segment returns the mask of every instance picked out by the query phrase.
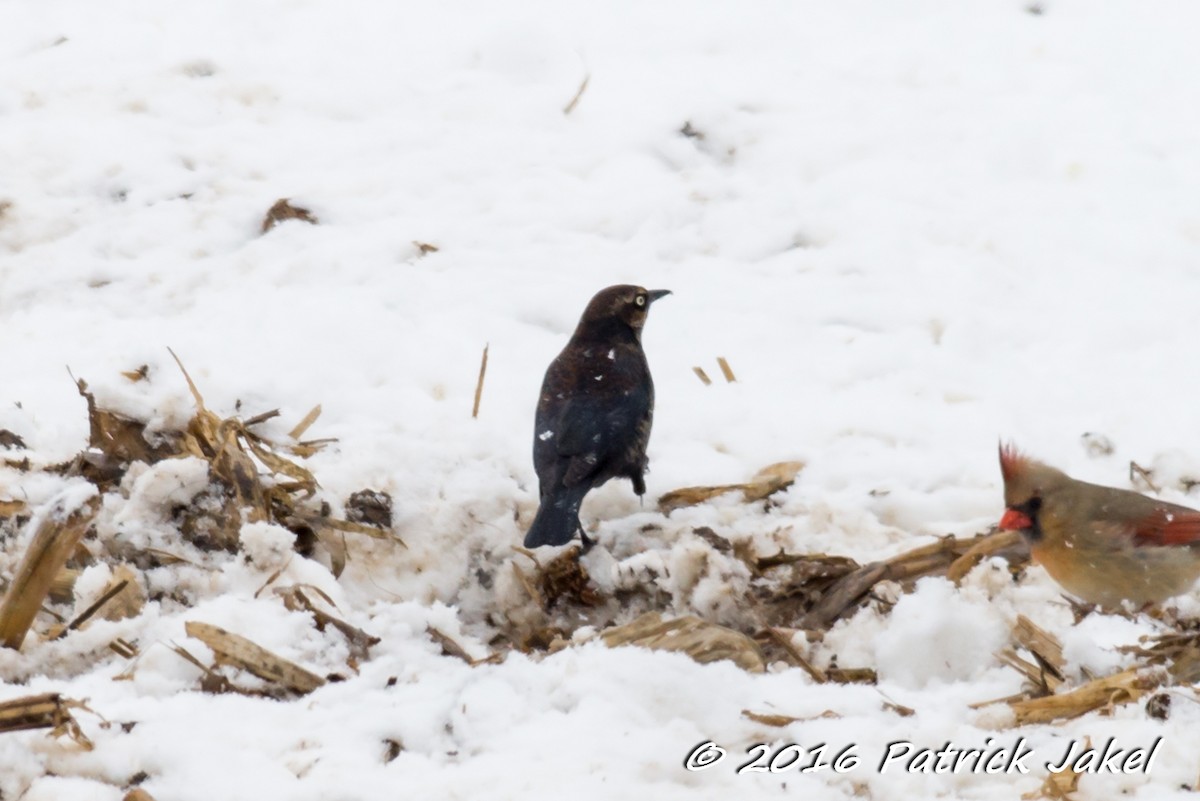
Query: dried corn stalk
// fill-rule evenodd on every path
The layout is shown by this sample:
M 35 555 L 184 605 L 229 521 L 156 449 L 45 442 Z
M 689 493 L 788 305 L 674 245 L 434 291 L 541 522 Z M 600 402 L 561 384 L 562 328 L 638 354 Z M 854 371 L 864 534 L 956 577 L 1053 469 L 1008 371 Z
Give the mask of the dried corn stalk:
M 243 513 L 248 521 L 270 521 L 285 527 L 310 541 L 314 538 L 323 543 L 331 553 L 337 575 L 344 564 L 343 533 L 363 534 L 378 539 L 396 539 L 389 532 L 373 526 L 332 517 L 326 505 L 313 503 L 319 484 L 311 471 L 280 453 L 284 448 L 304 459 L 332 440 L 312 440 L 281 445 L 270 441 L 252 429 L 254 425 L 278 414 L 273 412 L 245 421 L 234 418 L 223 419 L 207 408 L 202 395 L 180 360 L 172 351 L 195 402 L 196 411 L 181 439 L 179 452 L 209 461 L 211 478 L 224 489 L 211 509 L 203 509 L 203 504 L 192 504 L 191 516 L 180 525 L 185 534 L 204 536 L 223 549 L 236 551 Z M 292 429 L 293 439 L 303 435 L 321 413 L 318 405 Z
M 219 664 L 226 664 L 243 669 L 262 679 L 276 684 L 300 694 L 306 694 L 324 685 L 325 679 L 288 660 L 280 657 L 246 638 L 213 625 L 189 620 L 184 626 L 187 634 L 204 642 L 213 652 Z
M 746 635 L 726 627 L 704 621 L 691 615 L 664 621 L 658 612 L 647 612 L 628 624 L 605 630 L 598 636 L 609 647 L 632 645 L 659 650 L 682 652 L 701 664 L 727 659 L 749 672 L 760 673 L 765 671 L 764 659 L 756 643 Z
M 926 576 L 945 573 L 951 565 L 982 542 L 989 535 L 979 535 L 969 538 L 945 537 L 933 543 L 905 552 L 885 561 L 867 564 L 838 580 L 804 617 L 799 627 L 807 629 L 824 629 L 858 605 L 878 583 L 885 580 L 903 582 Z
M 76 383 L 79 393 L 86 399 L 89 422 L 89 447 L 97 450 L 107 456 L 113 463 L 126 465 L 135 461 L 152 463 L 177 454 L 177 434 L 170 432 L 155 433 L 152 437 L 153 442 L 146 437 L 146 423 L 99 407 L 93 394 L 89 392 L 87 382 L 79 379 Z
M 380 639 L 318 608 L 299 585 L 285 588 L 276 588 L 275 593 L 280 596 L 286 608 L 293 611 L 303 610 L 312 614 L 317 630 L 324 632 L 326 625 L 331 625 L 346 637 L 350 653 L 349 666 L 356 671 L 360 662 L 369 659 L 369 649 L 380 642 Z M 331 606 L 335 606 L 330 598 L 313 586 L 312 591 L 320 596 Z
M 79 725 L 70 712 L 71 708 L 84 708 L 82 703 L 66 699 L 55 692 L 14 699 L 0 704 L 0 733 L 43 728 L 49 728 L 54 736 L 68 735 L 77 743 L 89 751 L 92 747 L 92 743 L 83 733 Z
M 667 514 L 677 509 L 698 504 L 725 493 L 736 491 L 742 491 L 744 501 L 748 503 L 764 499 L 772 494 L 790 486 L 804 466 L 803 462 L 793 461 L 773 464 L 761 469 L 749 482 L 738 484 L 690 487 L 678 489 L 661 496 L 658 503 L 660 511 Z
M 36 528 L 30 543 L 0 604 L 0 646 L 19 649 L 41 606 L 65 563 L 89 527 L 98 507 L 94 498 L 80 506 L 70 508 L 66 495 L 60 495 L 40 517 L 31 522 Z
M 998 531 L 977 539 L 974 545 L 952 563 L 946 573 L 948 579 L 957 584 L 977 565 L 983 560 L 989 557 L 1010 552 L 1028 551 L 1028 547 L 1022 539 L 1019 531 Z
M 1161 665 L 1166 667 L 1175 683 L 1186 684 L 1194 684 L 1200 681 L 1200 630 L 1178 630 L 1171 632 L 1141 638 L 1138 645 L 1118 647 L 1119 651 L 1133 655 L 1147 665 Z
M 1161 670 L 1149 671 L 1129 669 L 1116 674 L 1088 682 L 1068 692 L 1029 700 L 1011 702 L 1009 706 L 1014 711 L 1016 725 L 1048 722 L 1080 716 L 1089 712 L 1135 701 L 1162 684 L 1167 678 L 1166 672 Z
M 1024 615 L 1018 615 L 1013 631 L 1013 636 L 1017 643 L 1028 650 L 1034 656 L 1045 671 L 1050 673 L 1060 681 L 1064 678 L 1064 670 L 1066 663 L 1061 644 L 1057 638 L 1039 627 Z

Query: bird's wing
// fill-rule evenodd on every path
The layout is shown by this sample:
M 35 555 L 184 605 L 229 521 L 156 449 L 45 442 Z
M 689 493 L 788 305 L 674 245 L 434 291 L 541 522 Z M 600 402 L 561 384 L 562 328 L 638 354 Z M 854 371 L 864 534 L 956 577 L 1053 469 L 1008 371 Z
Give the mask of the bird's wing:
M 562 483 L 567 486 L 578 484 L 597 471 L 614 455 L 627 449 L 638 424 L 647 414 L 646 404 L 629 395 L 614 402 L 613 398 L 600 398 L 581 396 L 569 400 L 564 406 L 560 415 L 555 438 L 558 454 L 570 460 Z
M 1179 506 L 1162 504 L 1157 506 L 1147 515 L 1132 524 L 1135 546 L 1156 545 L 1163 546 L 1200 544 L 1200 512 Z

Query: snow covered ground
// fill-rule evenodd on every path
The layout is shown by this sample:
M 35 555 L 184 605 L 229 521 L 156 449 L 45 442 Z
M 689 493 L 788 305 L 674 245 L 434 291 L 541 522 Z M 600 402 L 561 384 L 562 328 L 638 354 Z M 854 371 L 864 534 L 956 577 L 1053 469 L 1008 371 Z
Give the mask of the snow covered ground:
M 286 532 L 254 528 L 242 556 L 153 571 L 152 589 L 173 586 L 189 603 L 151 602 L 141 615 L 0 654 L 0 700 L 48 690 L 83 699 L 109 722 L 80 711 L 93 752 L 38 732 L 0 734 L 0 800 L 120 800 L 135 776 L 155 799 L 634 798 L 1013 798 L 1034 791 L 1071 739 L 1159 748 L 1150 773 L 1084 775 L 1078 799 L 1189 797 L 1200 770 L 1193 739 L 1200 715 L 1193 692 L 1178 689 L 1167 721 L 1152 720 L 1139 702 L 1059 725 L 1008 728 L 1003 709 L 969 705 L 1019 692 L 1021 676 L 995 661 L 1019 612 L 1063 639 L 1072 679 L 1127 663 L 1113 648 L 1158 630 L 1155 621 L 1094 614 L 1079 624 L 1040 567 L 1014 584 L 1000 563 L 983 564 L 961 586 L 926 578 L 887 615 L 872 607 L 837 625 L 812 652 L 818 663 L 877 669 L 879 686 L 816 686 L 803 671 L 777 665 L 761 676 L 679 655 L 591 644 L 470 667 L 427 636 L 432 625 L 484 657 L 499 618 L 535 614 L 511 570 L 537 500 L 529 446 L 540 377 L 596 289 L 622 282 L 675 291 L 652 311 L 644 340 L 659 391 L 645 506 L 619 481 L 590 495 L 583 516 L 601 543 L 583 561 L 601 591 L 657 586 L 669 612 L 735 619 L 749 580 L 742 565 L 691 533 L 700 526 L 758 549 L 884 558 L 946 534 L 984 531 L 1002 512 L 995 443 L 1003 436 L 1082 479 L 1127 487 L 1130 459 L 1152 469 L 1166 499 L 1193 505 L 1182 486 L 1200 475 L 1194 323 L 1200 262 L 1200 11 L 1186 2 L 924 2 L 600 3 L 165 2 L 62 0 L 0 7 L 0 426 L 23 436 L 35 463 L 67 460 L 86 444 L 87 419 L 66 367 L 105 403 L 171 427 L 191 417 L 193 400 L 166 347 L 175 349 L 216 413 L 283 411 L 266 429 L 279 436 L 318 402 L 325 411 L 309 434 L 339 441 L 308 461 L 334 508 L 364 486 L 391 493 L 402 547 L 351 538 L 350 564 L 339 580 L 315 560 L 289 558 Z M 169 650 L 172 642 L 206 653 L 183 629 L 189 619 L 222 625 L 320 673 L 348 677 L 287 703 L 199 692 L 199 671 Z M 196 465 L 169 461 L 129 479 L 128 496 L 102 512 L 99 533 L 172 548 L 161 511 L 198 490 Z M 1029 776 L 879 772 L 888 742 L 1011 748 L 1021 736 L 1036 753 Z M 743 481 L 767 463 L 797 459 L 808 465 L 776 504 L 745 506 L 731 496 L 663 517 L 650 499 L 681 486 Z M 343 640 L 259 589 L 282 567 L 275 583 L 318 585 L 348 621 L 382 639 L 354 675 Z M 854 770 L 736 774 L 757 742 L 856 749 Z M 2 470 L 0 496 L 42 505 L 68 482 Z M 313 211 L 320 224 L 288 222 L 261 236 L 264 211 L 283 196 Z M 730 751 L 718 766 L 688 772 L 684 756 L 707 740 Z M 77 612 L 104 587 L 109 567 L 97 564 L 79 580 Z M 479 419 L 469 416 L 483 345 L 491 352 Z M 743 717 L 744 709 L 809 719 L 776 729 Z M 7 581 L 26 539 L 2 542 L 0 574 Z M 116 636 L 139 644 L 134 665 L 105 648 Z M 1089 453 L 1085 432 L 1110 438 L 1112 454 Z M 727 357 L 739 381 L 720 381 L 716 357 Z M 132 384 L 119 373 L 145 364 L 150 380 Z M 1191 596 L 1168 605 L 1195 617 L 1200 603 Z M 906 718 L 884 707 L 885 698 L 917 710 Z

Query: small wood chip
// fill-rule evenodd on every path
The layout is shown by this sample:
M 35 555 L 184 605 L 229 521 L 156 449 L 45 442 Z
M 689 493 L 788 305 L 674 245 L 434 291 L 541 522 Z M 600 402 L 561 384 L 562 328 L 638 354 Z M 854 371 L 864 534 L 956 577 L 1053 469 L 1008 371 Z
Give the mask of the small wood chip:
M 784 727 L 801 720 L 801 718 L 778 714 L 766 713 L 757 713 L 747 709 L 743 709 L 740 714 L 748 719 L 761 724 L 773 727 Z
M 7 449 L 24 449 L 27 447 L 23 439 L 18 435 L 6 429 L 0 429 L 0 447 Z
M 261 231 L 264 235 L 281 222 L 294 219 L 313 224 L 318 224 L 318 220 L 309 209 L 292 205 L 287 197 L 276 201 L 267 212 L 261 224 Z
M 135 788 L 131 790 L 124 796 L 123 801 L 156 801 L 146 790 L 139 788 Z
M 25 502 L 20 500 L 0 500 L 0 518 L 12 517 L 27 511 L 27 506 Z
M 876 671 L 871 668 L 848 668 L 830 667 L 825 672 L 830 682 L 845 684 L 875 684 L 878 680 Z
M 149 365 L 143 364 L 135 370 L 127 371 L 122 371 L 122 376 L 134 383 L 145 380 L 148 376 L 149 370 Z
M 1072 794 L 1076 792 L 1081 774 L 1073 770 L 1063 770 L 1058 772 L 1049 772 L 1038 789 L 1024 794 L 1020 797 L 1025 801 L 1034 801 L 1038 799 L 1044 799 L 1048 801 L 1073 801 Z M 1092 748 L 1091 737 L 1086 737 L 1084 747 L 1088 749 Z
M 288 437 L 298 442 L 311 426 L 320 416 L 322 412 L 322 406 L 317 403 L 288 433 Z

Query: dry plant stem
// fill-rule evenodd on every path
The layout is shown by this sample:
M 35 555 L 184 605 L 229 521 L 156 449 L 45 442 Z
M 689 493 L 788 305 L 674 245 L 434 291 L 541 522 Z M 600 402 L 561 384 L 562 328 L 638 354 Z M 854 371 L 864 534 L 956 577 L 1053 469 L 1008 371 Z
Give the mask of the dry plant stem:
M 745 634 L 692 616 L 686 616 L 664 621 L 658 612 L 647 612 L 628 624 L 608 629 L 600 633 L 599 637 L 607 646 L 635 645 L 653 649 L 682 652 L 701 664 L 727 659 L 747 671 L 757 673 L 765 672 L 765 663 L 761 652 L 756 643 Z
M 57 576 L 87 530 L 98 508 L 93 501 L 64 516 L 61 509 L 52 510 L 42 517 L 12 581 L 0 604 L 0 644 L 8 648 L 19 649 L 40 608 Z
M 590 73 L 583 78 L 583 79 L 577 91 L 568 104 L 564 107 L 563 111 L 564 115 L 570 115 L 580 101 L 590 82 Z
M 515 577 L 532 601 L 540 608 L 544 609 L 545 605 L 544 600 L 538 590 L 526 575 L 515 562 L 510 563 Z
M 772 638 L 785 652 L 794 663 L 806 672 L 818 683 L 826 683 L 828 679 L 824 672 L 809 662 L 794 646 L 789 635 L 778 628 L 771 627 L 766 630 Z
M 10 700 L 0 704 L 0 732 L 9 732 L 57 726 L 64 715 L 69 716 L 59 693 L 47 693 Z
M 15 698 L 0 705 L 0 731 L 22 731 L 28 729 L 50 729 L 50 735 L 57 736 L 66 735 L 87 751 L 91 751 L 91 741 L 84 734 L 77 721 L 71 715 L 71 709 L 89 709 L 78 701 L 63 698 L 57 693 L 44 693 L 40 695 L 28 695 L 24 698 Z
M 293 440 L 298 441 L 313 423 L 318 419 L 322 412 L 322 406 L 319 404 L 312 408 L 298 424 L 289 432 L 288 436 Z
M 277 408 L 251 417 L 243 421 L 243 425 L 248 428 L 254 426 L 259 425 L 276 417 L 280 416 L 280 412 Z
M 184 624 L 187 634 L 204 642 L 215 654 L 217 661 L 243 669 L 263 679 L 283 686 L 301 694 L 306 694 L 325 684 L 325 680 L 298 665 L 280 657 L 246 638 L 213 625 L 189 620 Z
M 60 603 L 66 602 L 72 599 L 76 580 L 82 571 L 64 567 L 59 572 L 52 583 L 49 592 L 49 597 L 54 601 Z
M 488 354 L 490 345 L 485 344 L 482 355 L 478 379 L 474 395 L 474 400 L 472 414 L 473 420 L 478 417 L 488 360 Z
M 67 734 L 79 745 L 90 751 L 92 745 L 70 712 L 71 707 L 86 708 L 81 703 L 64 698 L 55 692 L 14 699 L 0 704 L 0 733 L 45 728 L 50 728 L 53 735 Z
M 718 357 L 717 360 L 718 364 L 727 383 L 732 383 L 736 382 L 736 378 L 730 366 L 724 357 Z
M 457 658 L 471 665 L 475 664 L 475 660 L 464 650 L 460 644 L 447 635 L 436 628 L 428 625 L 425 632 L 442 648 L 443 655 Z
M 741 491 L 743 495 L 743 500 L 748 503 L 762 500 L 794 483 L 796 476 L 804 467 L 804 462 L 794 461 L 776 463 L 763 468 L 748 482 L 736 484 L 709 486 L 687 487 L 674 490 L 660 496 L 658 503 L 659 508 L 664 514 L 668 514 L 676 509 L 701 503 L 728 492 Z
M 60 639 L 68 633 L 77 629 L 93 616 L 110 601 L 124 590 L 129 585 L 129 580 L 121 580 L 108 590 L 98 599 L 67 625 L 54 639 Z
M 1055 637 L 1039 627 L 1023 615 L 1018 615 L 1013 631 L 1014 639 L 1033 654 L 1044 667 L 1048 669 L 1061 681 L 1064 677 L 1063 671 L 1066 663 L 1060 642 Z
M 1044 662 L 1039 659 L 1036 663 L 1023 659 L 1011 647 L 1001 651 L 996 655 L 999 661 L 1022 674 L 1030 684 L 1028 691 L 1017 696 L 1018 700 L 1026 700 L 1032 695 L 1036 697 L 1042 697 L 1051 695 L 1062 685 L 1063 681 L 1047 668 Z
M 693 371 L 705 386 L 708 386 L 712 384 L 711 380 L 703 369 L 697 366 L 693 367 Z
M 331 625 L 347 639 L 352 659 L 364 661 L 369 658 L 369 649 L 380 642 L 380 639 L 352 625 L 321 610 L 305 594 L 300 586 L 275 591 L 282 597 L 285 606 L 291 610 L 303 609 L 312 614 L 318 629 L 323 631 L 326 625 Z M 329 598 L 316 589 L 331 606 L 335 606 Z
M 1017 725 L 1049 722 L 1062 719 L 1077 717 L 1095 710 L 1135 701 L 1164 682 L 1168 674 L 1161 670 L 1144 671 L 1135 668 L 1110 676 L 1091 681 L 1068 692 L 1025 701 L 1018 701 L 1010 704 Z
M 1135 482 L 1139 477 L 1153 493 L 1158 493 L 1162 490 L 1155 484 L 1152 478 L 1152 472 L 1133 461 L 1129 462 L 1129 477 L 1131 482 Z
M 806 616 L 799 628 L 823 630 L 856 605 L 880 581 L 888 580 L 901 582 L 945 571 L 964 555 L 980 544 L 989 535 L 980 535 L 972 538 L 946 537 L 935 542 L 904 553 L 885 561 L 867 564 L 840 579 Z
M 982 538 L 959 558 L 953 562 L 947 572 L 947 578 L 957 584 L 976 566 L 983 560 L 998 553 L 1024 545 L 1020 531 L 998 531 Z

